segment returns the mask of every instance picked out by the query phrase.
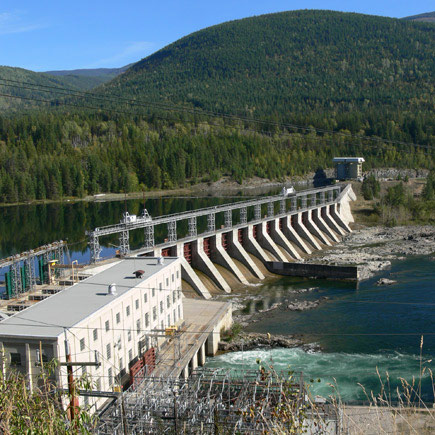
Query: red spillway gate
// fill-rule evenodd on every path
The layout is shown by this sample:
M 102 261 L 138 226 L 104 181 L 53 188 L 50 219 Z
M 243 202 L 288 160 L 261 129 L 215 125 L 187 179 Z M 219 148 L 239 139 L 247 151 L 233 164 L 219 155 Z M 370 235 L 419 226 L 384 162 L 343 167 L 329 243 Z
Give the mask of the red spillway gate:
M 267 234 L 269 234 L 270 236 L 271 232 L 272 221 L 268 221 L 266 224 L 266 230 Z
M 203 239 L 203 249 L 205 254 L 210 258 L 211 253 L 210 251 L 211 247 L 210 249 L 211 242 L 210 237 L 208 237 Z
M 171 248 L 166 248 L 161 250 L 161 255 L 164 257 L 168 257 L 170 256 L 170 252 Z
M 253 228 L 253 238 L 256 239 L 257 239 L 258 227 L 258 225 L 254 225 Z
M 190 243 L 185 243 L 183 249 L 183 253 L 184 257 L 189 264 L 193 263 L 192 262 L 192 244 Z
M 222 247 L 223 247 L 226 252 L 228 248 L 228 244 L 229 234 L 227 233 L 222 233 L 221 240 Z
M 239 243 L 243 245 L 244 242 L 243 229 L 238 229 L 238 239 Z

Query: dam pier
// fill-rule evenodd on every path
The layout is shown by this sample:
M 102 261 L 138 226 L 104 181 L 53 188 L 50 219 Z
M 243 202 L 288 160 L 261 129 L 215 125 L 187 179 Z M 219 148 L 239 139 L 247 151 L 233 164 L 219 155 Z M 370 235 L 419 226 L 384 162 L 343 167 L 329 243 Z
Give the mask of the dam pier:
M 126 215 L 121 223 L 97 228 L 87 233 L 89 242 L 91 264 L 100 261 L 100 238 L 115 234 L 119 236 L 119 256 L 181 257 L 182 277 L 201 298 L 209 299 L 212 295 L 196 270 L 205 275 L 220 292 L 230 293 L 232 288 L 221 272 L 221 267 L 226 269 L 242 284 L 248 284 L 248 273 L 258 280 L 263 280 L 266 269 L 280 274 L 280 263 L 298 263 L 314 252 L 339 242 L 343 236 L 351 231 L 349 224 L 354 221 L 348 203 L 356 198 L 350 184 L 338 184 L 324 187 L 296 192 L 288 196 L 284 194 L 259 198 L 152 218 L 145 211 L 140 217 Z M 306 267 L 285 268 L 285 274 L 293 273 L 299 276 L 316 276 L 319 268 L 315 269 L 306 263 Z M 130 251 L 130 231 L 144 231 L 143 247 L 134 251 Z M 342 278 L 357 279 L 356 267 L 353 272 L 346 271 Z M 156 242 L 155 233 L 162 233 L 162 225 L 166 236 L 160 243 Z M 178 228 L 184 226 L 188 232 L 180 238 Z M 334 277 L 334 271 L 329 270 L 325 276 Z M 224 223 L 219 226 L 215 223 L 219 220 Z M 200 220 L 203 231 L 198 230 Z M 341 278 L 339 270 L 336 278 Z

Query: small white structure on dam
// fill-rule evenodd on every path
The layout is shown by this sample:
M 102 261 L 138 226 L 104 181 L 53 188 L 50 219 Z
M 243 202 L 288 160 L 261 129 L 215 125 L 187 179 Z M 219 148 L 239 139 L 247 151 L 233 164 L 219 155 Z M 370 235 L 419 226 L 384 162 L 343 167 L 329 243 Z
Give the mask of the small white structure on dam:
M 366 160 L 362 157 L 336 157 L 332 159 L 335 166 L 335 172 L 337 180 L 360 179 L 362 178 L 362 164 Z

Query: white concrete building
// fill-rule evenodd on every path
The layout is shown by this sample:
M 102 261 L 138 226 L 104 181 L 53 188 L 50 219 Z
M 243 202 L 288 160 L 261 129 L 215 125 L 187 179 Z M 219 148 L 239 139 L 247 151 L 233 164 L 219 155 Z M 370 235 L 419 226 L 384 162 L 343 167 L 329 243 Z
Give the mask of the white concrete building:
M 96 383 L 95 390 L 112 391 L 117 382 L 129 372 L 129 365 L 137 361 L 148 348 L 166 340 L 153 335 L 163 335 L 166 327 L 179 323 L 183 318 L 180 258 L 144 258 L 130 258 L 114 263 L 95 275 L 39 303 L 0 322 L 0 368 L 7 371 L 11 367 L 28 375 L 29 386 L 34 386 L 40 372 L 40 349 L 42 349 L 42 360 L 47 361 L 55 358 L 62 362 L 66 361 L 65 348 L 65 334 L 68 340 L 73 362 L 94 362 L 96 353 L 101 364 L 98 368 L 93 366 L 74 367 L 76 377 L 87 372 Z M 66 367 L 61 367 L 56 376 L 58 384 L 67 389 Z M 98 399 L 90 398 L 81 400 L 94 404 Z

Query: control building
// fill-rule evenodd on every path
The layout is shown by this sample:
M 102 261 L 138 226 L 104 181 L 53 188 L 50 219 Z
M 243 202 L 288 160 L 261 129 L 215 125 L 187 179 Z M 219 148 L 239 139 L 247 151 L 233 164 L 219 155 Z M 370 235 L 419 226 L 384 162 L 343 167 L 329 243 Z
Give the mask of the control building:
M 334 157 L 333 161 L 335 165 L 336 175 L 336 180 L 358 179 L 362 178 L 362 165 L 365 161 L 363 157 Z
M 116 385 L 127 383 L 129 369 L 148 352 L 152 351 L 165 341 L 165 329 L 179 324 L 183 318 L 180 259 L 176 258 L 128 258 L 102 267 L 102 271 L 0 322 L 0 369 L 6 373 L 11 367 L 26 374 L 30 388 L 35 386 L 40 374 L 41 364 L 55 358 L 62 363 L 66 361 L 65 339 L 67 339 L 76 377 L 87 372 L 96 383 L 95 389 L 101 391 L 112 391 Z M 67 367 L 61 366 L 53 376 L 58 386 L 67 389 Z M 86 403 L 99 406 L 104 399 L 91 398 L 80 398 Z M 89 363 L 81 366 L 80 362 Z

